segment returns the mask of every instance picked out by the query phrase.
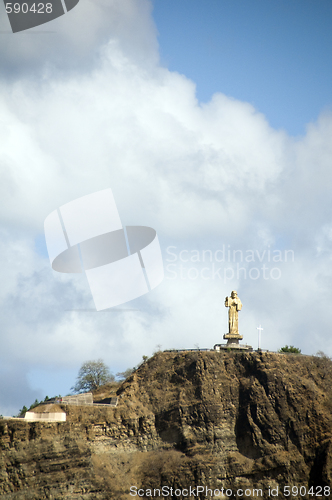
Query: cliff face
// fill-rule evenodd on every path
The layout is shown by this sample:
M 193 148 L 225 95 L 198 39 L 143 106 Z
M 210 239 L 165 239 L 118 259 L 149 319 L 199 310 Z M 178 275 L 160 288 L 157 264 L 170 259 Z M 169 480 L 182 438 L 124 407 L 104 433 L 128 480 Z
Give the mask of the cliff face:
M 234 498 L 239 498 L 238 489 L 247 490 L 246 498 L 258 498 L 253 489 L 262 489 L 263 498 L 268 498 L 269 488 L 279 489 L 274 498 L 284 498 L 284 486 L 304 486 L 302 498 L 316 498 L 308 493 L 310 488 L 328 498 L 328 487 L 332 486 L 332 362 L 323 358 L 263 353 L 188 352 L 184 353 L 158 353 L 135 372 L 118 390 L 119 402 L 116 408 L 101 408 L 61 406 L 67 412 L 67 421 L 63 423 L 26 422 L 15 420 L 0 421 L 0 496 L 4 499 L 130 499 L 130 487 L 144 488 L 147 498 L 154 495 L 149 491 L 166 485 L 181 490 L 199 485 L 214 489 L 228 488 Z M 210 493 L 193 491 L 198 499 L 213 498 Z M 180 494 L 175 498 L 189 498 Z

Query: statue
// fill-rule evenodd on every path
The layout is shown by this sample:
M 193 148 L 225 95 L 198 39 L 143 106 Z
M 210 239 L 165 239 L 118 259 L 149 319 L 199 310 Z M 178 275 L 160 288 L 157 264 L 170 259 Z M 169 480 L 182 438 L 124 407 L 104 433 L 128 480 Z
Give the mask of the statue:
M 230 308 L 229 309 L 229 334 L 239 334 L 238 329 L 238 311 L 242 310 L 242 305 L 241 300 L 238 298 L 236 290 L 231 292 L 231 297 L 226 297 L 225 302 L 225 306 Z
M 242 305 L 241 300 L 237 297 L 237 292 L 233 290 L 230 297 L 226 297 L 225 302 L 225 307 L 229 307 L 229 333 L 224 335 L 224 339 L 228 339 L 228 344 L 237 344 L 244 338 L 239 334 L 238 327 L 238 311 L 242 310 Z
M 213 348 L 217 351 L 239 351 L 237 352 L 246 351 L 252 352 L 253 350 L 252 346 L 245 344 L 240 344 L 239 341 L 243 339 L 243 336 L 239 334 L 238 327 L 238 313 L 242 308 L 242 303 L 238 296 L 237 297 L 237 292 L 233 290 L 231 293 L 230 297 L 226 297 L 225 302 L 225 307 L 229 308 L 228 314 L 229 316 L 229 329 L 228 333 L 223 335 L 223 339 L 227 339 L 227 344 L 215 344 Z

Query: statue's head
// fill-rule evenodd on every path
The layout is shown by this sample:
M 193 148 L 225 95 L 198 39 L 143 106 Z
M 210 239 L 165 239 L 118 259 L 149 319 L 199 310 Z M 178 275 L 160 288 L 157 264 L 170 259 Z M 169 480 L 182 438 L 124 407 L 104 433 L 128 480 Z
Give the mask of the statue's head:
M 233 290 L 231 293 L 231 297 L 233 298 L 237 297 L 237 292 Z

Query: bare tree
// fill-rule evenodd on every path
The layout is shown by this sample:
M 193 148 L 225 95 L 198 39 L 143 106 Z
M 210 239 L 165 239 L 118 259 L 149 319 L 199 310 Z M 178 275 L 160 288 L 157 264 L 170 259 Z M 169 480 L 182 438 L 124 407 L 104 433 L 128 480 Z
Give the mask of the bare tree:
M 125 380 L 135 371 L 135 367 L 133 368 L 129 368 L 122 372 L 118 372 L 116 375 L 116 376 L 121 382 Z
M 101 359 L 95 361 L 87 361 L 83 363 L 79 371 L 76 384 L 71 389 L 74 393 L 86 392 L 95 390 L 102 385 L 114 381 L 114 375 L 110 373 L 109 369 Z

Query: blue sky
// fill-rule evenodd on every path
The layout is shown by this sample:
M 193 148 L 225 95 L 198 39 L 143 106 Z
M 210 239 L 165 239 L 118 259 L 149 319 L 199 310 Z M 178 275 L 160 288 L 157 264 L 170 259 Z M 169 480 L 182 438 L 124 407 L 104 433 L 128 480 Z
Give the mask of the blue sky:
M 227 313 L 223 299 L 235 288 L 243 304 L 239 321 L 245 342 L 257 348 L 257 325 L 263 325 L 262 347 L 274 351 L 286 344 L 298 346 L 306 355 L 322 350 L 332 357 L 330 326 L 332 322 L 332 184 L 331 39 L 332 3 L 328 0 L 243 0 L 81 0 L 75 8 L 46 26 L 12 35 L 2 2 L 0 6 L 0 264 L 1 281 L 0 294 L 0 414 L 8 415 L 42 397 L 69 393 L 82 362 L 102 358 L 114 374 L 138 364 L 143 355 L 151 355 L 156 348 L 210 347 L 222 341 L 227 329 Z M 53 272 L 45 249 L 44 222 L 48 214 L 72 200 L 111 187 L 123 225 L 143 225 L 156 229 L 164 258 L 165 280 L 153 291 L 123 306 L 129 310 L 97 314 L 85 276 Z M 242 255 L 254 255 L 256 260 L 243 263 L 239 257 L 222 262 L 220 258 L 223 247 Z M 289 249 L 295 259 L 275 261 L 265 256 L 283 254 Z M 213 260 L 196 259 L 205 249 Z
M 221 92 L 229 96 L 251 103 L 265 115 L 272 127 L 285 129 L 291 135 L 303 135 L 307 123 L 316 120 L 321 111 L 332 106 L 332 4 L 329 0 L 153 0 L 153 17 L 156 23 L 162 63 L 170 69 L 184 74 L 196 83 L 198 99 L 203 102 L 209 101 L 215 92 Z

